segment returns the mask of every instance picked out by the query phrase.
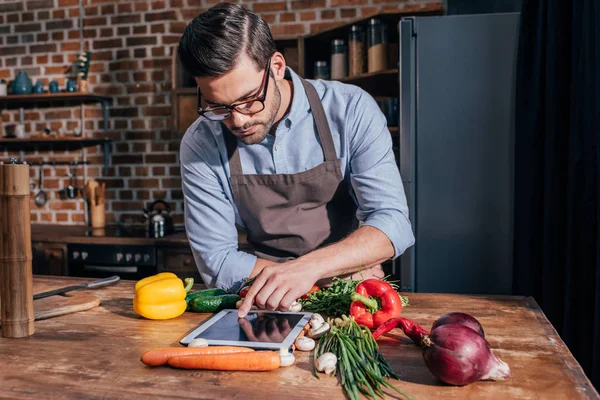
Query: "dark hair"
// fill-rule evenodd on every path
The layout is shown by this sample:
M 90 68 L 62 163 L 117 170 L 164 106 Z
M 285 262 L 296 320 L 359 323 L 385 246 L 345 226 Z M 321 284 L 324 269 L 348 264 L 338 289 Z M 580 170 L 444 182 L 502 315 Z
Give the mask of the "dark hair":
M 277 50 L 268 24 L 255 13 L 239 5 L 228 3 L 220 3 L 197 16 L 186 27 L 179 43 L 178 56 L 185 70 L 194 77 L 213 76 L 219 76 L 233 69 L 238 62 L 240 55 L 244 52 L 254 61 L 260 70 L 266 66 L 268 59 Z

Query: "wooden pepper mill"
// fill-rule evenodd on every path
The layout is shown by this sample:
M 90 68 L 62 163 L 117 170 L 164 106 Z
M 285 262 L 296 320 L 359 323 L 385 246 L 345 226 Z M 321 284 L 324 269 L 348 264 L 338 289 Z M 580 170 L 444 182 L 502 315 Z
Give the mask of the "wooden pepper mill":
M 17 163 L 15 159 L 11 158 L 9 163 L 0 163 L 0 290 L 1 328 L 2 336 L 6 338 L 20 338 L 29 336 L 34 333 L 34 320 L 32 270 L 32 248 L 31 243 L 29 165 Z

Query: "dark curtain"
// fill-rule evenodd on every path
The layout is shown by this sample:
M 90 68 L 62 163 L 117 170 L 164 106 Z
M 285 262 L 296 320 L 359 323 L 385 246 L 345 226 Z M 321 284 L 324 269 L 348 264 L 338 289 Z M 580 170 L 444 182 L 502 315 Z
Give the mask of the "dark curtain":
M 524 0 L 522 12 L 518 54 L 515 123 L 515 215 L 514 282 L 515 294 L 533 296 L 572 352 L 596 388 L 600 388 L 600 154 L 600 0 Z

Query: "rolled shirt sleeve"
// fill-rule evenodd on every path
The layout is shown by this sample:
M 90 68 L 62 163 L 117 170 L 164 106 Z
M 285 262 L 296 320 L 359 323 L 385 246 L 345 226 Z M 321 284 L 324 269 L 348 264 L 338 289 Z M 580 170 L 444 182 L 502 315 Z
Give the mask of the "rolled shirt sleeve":
M 185 225 L 192 251 L 201 276 L 208 286 L 232 290 L 239 286 L 242 280 L 249 276 L 256 262 L 256 256 L 238 250 L 238 234 L 235 224 L 235 213 L 233 206 L 224 189 L 228 182 L 222 182 L 210 165 L 218 165 L 218 160 L 210 160 L 210 153 L 203 149 L 202 144 L 194 139 L 194 134 L 201 132 L 192 130 L 185 135 L 180 147 L 182 186 L 184 195 Z
M 387 235 L 394 248 L 394 258 L 398 257 L 409 247 L 414 244 L 414 237 L 409 219 L 408 208 L 401 177 L 394 157 L 391 138 L 386 119 L 374 99 L 361 89 L 354 97 L 354 104 L 349 105 L 347 114 L 349 142 L 349 157 L 350 181 L 358 203 L 357 218 L 363 222 L 362 226 L 371 226 L 380 230 Z

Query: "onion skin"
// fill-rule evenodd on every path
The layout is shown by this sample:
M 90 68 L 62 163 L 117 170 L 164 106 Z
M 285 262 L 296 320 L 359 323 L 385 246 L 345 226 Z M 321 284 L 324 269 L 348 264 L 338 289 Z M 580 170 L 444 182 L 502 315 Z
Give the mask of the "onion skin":
M 452 324 L 456 324 L 465 326 L 472 329 L 477 332 L 480 336 L 485 337 L 484 331 L 482 326 L 477 319 L 468 314 L 459 312 L 453 312 L 444 315 L 437 319 L 434 323 L 431 329 L 433 330 L 438 327 L 443 325 Z
M 439 326 L 432 330 L 430 336 L 424 338 L 421 344 L 424 348 L 423 355 L 426 365 L 432 374 L 444 382 L 451 385 L 463 386 L 478 380 L 501 380 L 510 376 L 510 369 L 507 364 L 500 360 L 493 354 L 487 341 L 474 330 L 463 325 L 453 324 Z

